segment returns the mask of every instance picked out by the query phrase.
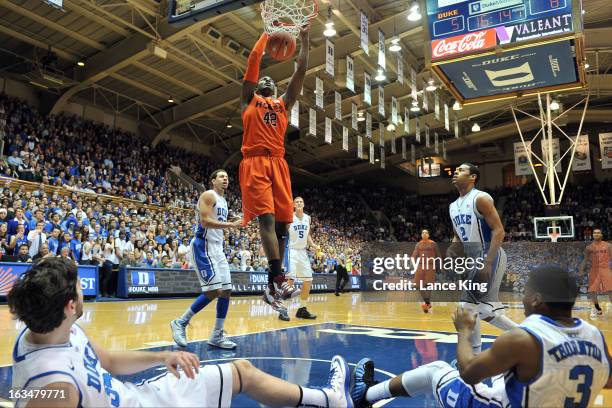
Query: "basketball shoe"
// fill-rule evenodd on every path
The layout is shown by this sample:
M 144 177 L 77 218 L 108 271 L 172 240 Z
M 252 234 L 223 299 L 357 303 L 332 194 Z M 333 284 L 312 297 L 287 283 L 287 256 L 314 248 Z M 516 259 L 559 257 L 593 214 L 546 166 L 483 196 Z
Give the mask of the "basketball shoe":
M 304 307 L 299 307 L 296 313 L 296 317 L 298 318 L 307 319 L 316 319 L 316 315 L 311 314 L 307 309 L 304 305 Z
M 603 310 L 598 310 L 594 307 L 592 307 L 590 315 L 590 319 L 597 319 L 601 317 L 603 317 Z
M 422 302 L 421 307 L 424 313 L 429 313 L 429 312 L 432 308 L 431 304 L 423 303 Z
M 368 389 L 372 386 L 377 384 L 378 382 L 374 380 L 374 362 L 368 358 L 363 358 L 356 365 L 352 372 L 351 379 L 351 397 L 356 407 L 366 408 L 372 406 L 367 401 L 365 397 Z
M 320 389 L 327 395 L 330 407 L 342 407 L 353 408 L 354 406 L 350 391 L 350 377 L 348 364 L 343 357 L 337 355 L 332 358 L 327 385 Z
M 273 285 L 267 285 L 265 291 L 264 289 L 263 298 L 264 302 L 271 306 L 273 310 L 277 312 L 286 311 L 286 307 L 278 295 Z
M 186 332 L 186 326 L 188 325 L 182 323 L 179 319 L 171 320 L 170 326 L 171 326 L 173 340 L 174 340 L 176 344 L 182 347 L 187 347 Z
M 274 289 L 276 293 L 279 298 L 284 300 L 296 297 L 300 294 L 300 290 L 296 287 L 288 282 L 285 275 L 282 274 L 275 277 L 273 281 Z
M 211 336 L 208 341 L 208 344 L 212 346 L 224 349 L 232 349 L 236 348 L 236 343 L 228 339 L 224 330 L 220 329 L 218 330 L 214 330 Z

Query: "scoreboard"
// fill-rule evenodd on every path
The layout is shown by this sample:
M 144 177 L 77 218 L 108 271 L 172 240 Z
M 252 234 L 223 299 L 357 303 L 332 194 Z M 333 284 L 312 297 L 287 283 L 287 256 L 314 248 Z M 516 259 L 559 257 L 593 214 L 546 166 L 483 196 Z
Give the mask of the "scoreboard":
M 428 24 L 432 50 L 432 60 L 452 58 L 464 54 L 487 50 L 494 47 L 561 34 L 574 32 L 574 24 L 572 16 L 572 2 L 578 0 L 427 0 Z

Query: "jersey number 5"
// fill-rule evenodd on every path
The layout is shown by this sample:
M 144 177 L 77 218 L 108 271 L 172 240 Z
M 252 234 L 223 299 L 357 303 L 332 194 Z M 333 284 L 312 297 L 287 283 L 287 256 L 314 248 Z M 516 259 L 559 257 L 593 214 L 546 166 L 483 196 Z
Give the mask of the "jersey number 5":
M 273 126 L 277 127 L 277 113 L 273 112 L 266 112 L 263 118 L 264 121 L 266 125 Z

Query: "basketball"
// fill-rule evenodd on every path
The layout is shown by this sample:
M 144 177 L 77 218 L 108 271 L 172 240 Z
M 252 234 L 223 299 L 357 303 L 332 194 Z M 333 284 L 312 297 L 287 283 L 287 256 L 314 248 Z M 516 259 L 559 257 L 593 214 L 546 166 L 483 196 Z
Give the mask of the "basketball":
M 266 52 L 269 55 L 274 59 L 278 61 L 282 61 L 286 60 L 290 58 L 294 55 L 296 48 L 296 40 L 290 33 L 286 32 L 274 32 L 270 37 L 267 43 Z

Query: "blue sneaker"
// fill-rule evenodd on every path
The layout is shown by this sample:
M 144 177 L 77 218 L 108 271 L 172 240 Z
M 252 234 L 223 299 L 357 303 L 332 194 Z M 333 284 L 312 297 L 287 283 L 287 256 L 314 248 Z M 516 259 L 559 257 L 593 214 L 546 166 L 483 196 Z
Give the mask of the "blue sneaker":
M 349 368 L 347 363 L 343 357 L 337 355 L 333 357 L 330 367 L 330 372 L 327 384 L 321 390 L 328 396 L 328 406 L 342 408 L 355 408 L 350 393 L 350 381 Z
M 366 392 L 371 386 L 377 384 L 374 380 L 374 362 L 368 358 L 362 358 L 357 364 L 353 370 L 351 377 L 351 397 L 356 407 L 366 407 L 371 406 L 365 399 Z

